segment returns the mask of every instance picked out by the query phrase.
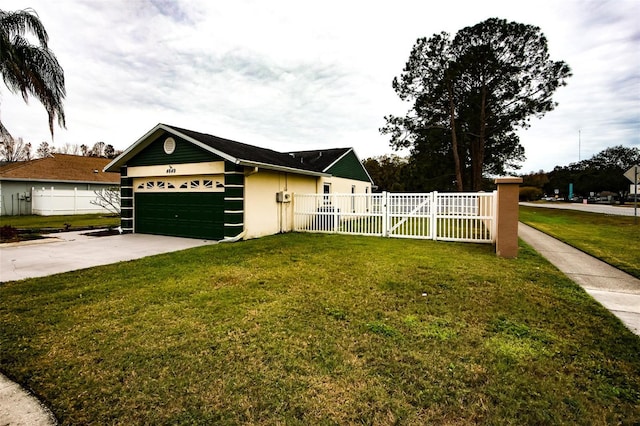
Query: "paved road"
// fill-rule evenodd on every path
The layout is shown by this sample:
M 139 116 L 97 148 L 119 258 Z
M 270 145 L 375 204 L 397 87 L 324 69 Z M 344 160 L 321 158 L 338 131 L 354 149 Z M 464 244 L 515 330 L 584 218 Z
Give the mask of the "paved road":
M 634 216 L 634 209 L 633 205 L 621 206 L 594 204 L 569 203 L 561 202 L 537 203 L 521 202 L 520 205 L 527 206 L 545 208 L 550 208 L 582 211 L 586 212 L 599 213 L 611 215 L 628 216 Z M 638 211 L 638 216 L 640 216 L 640 204 L 639 202 Z

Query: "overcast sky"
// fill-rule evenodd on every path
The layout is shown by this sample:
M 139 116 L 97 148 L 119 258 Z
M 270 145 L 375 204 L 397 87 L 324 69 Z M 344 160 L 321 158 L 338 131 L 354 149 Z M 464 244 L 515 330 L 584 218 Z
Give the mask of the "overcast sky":
M 160 122 L 281 151 L 353 146 L 361 159 L 393 152 L 387 138 L 378 132 L 388 114 L 403 115 L 410 106 L 400 101 L 391 86 L 392 77 L 399 75 L 417 38 L 444 31 L 453 33 L 493 16 L 539 26 L 547 37 L 552 60 L 566 60 L 575 75 L 553 97 L 560 105 L 540 120 L 534 119 L 530 128 L 519 133 L 527 158 L 520 172 L 544 170 L 585 159 L 612 145 L 640 146 L 640 0 L 585 1 L 581 0 L 491 1 L 371 1 L 325 0 L 321 1 L 95 0 L 2 0 L 2 10 L 35 9 L 49 33 L 51 47 L 65 71 L 67 130 L 56 127 L 54 145 L 106 143 L 123 150 Z M 20 96 L 12 95 L 3 84 L 0 88 L 0 112 L 4 125 L 16 136 L 35 145 L 50 140 L 45 109 L 33 98 L 27 107 Z

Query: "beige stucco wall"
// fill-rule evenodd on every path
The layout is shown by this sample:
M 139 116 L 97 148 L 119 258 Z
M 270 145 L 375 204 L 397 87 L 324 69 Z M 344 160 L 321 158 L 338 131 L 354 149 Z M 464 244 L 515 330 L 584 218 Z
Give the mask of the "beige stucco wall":
M 147 166 L 136 166 L 128 167 L 127 172 L 127 177 L 140 177 L 147 178 L 153 176 L 175 176 L 198 175 L 220 174 L 224 174 L 225 168 L 223 161 L 217 161 L 215 162 L 192 163 L 182 164 Z
M 369 182 L 358 181 L 349 179 L 334 177 L 324 177 L 318 179 L 318 188 L 317 192 L 322 194 L 324 183 L 331 183 L 331 193 L 335 193 L 348 194 L 352 193 L 352 185 L 355 185 L 355 193 L 361 194 L 362 193 L 371 193 L 371 183 Z
M 290 231 L 293 226 L 293 203 L 277 203 L 276 198 L 276 193 L 282 191 L 293 193 L 316 193 L 318 178 L 311 176 L 293 175 L 288 173 L 263 170 L 259 169 L 257 173 L 247 173 L 245 177 L 245 198 L 244 217 L 245 239 L 255 238 L 276 233 Z

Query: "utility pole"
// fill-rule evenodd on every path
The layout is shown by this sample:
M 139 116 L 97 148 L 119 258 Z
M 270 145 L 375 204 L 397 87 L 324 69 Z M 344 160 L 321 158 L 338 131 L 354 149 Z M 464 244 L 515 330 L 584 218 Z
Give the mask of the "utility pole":
M 581 129 L 579 129 L 579 163 L 581 160 Z

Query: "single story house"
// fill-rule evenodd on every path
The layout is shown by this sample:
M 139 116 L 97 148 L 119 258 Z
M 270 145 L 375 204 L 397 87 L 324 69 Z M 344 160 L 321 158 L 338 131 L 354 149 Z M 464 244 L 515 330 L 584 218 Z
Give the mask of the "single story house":
M 32 215 L 33 188 L 38 189 L 42 188 L 60 190 L 97 190 L 117 186 L 121 183 L 119 173 L 103 172 L 103 168 L 111 161 L 105 158 L 81 156 L 55 153 L 49 157 L 27 161 L 8 163 L 0 167 L 0 216 L 9 215 Z
M 292 193 L 371 193 L 372 180 L 352 148 L 343 148 L 283 153 L 173 126 L 159 123 L 105 167 L 105 172 L 119 172 L 121 176 L 121 225 L 123 232 L 145 233 L 217 240 L 235 238 L 249 239 L 291 230 L 293 222 Z

